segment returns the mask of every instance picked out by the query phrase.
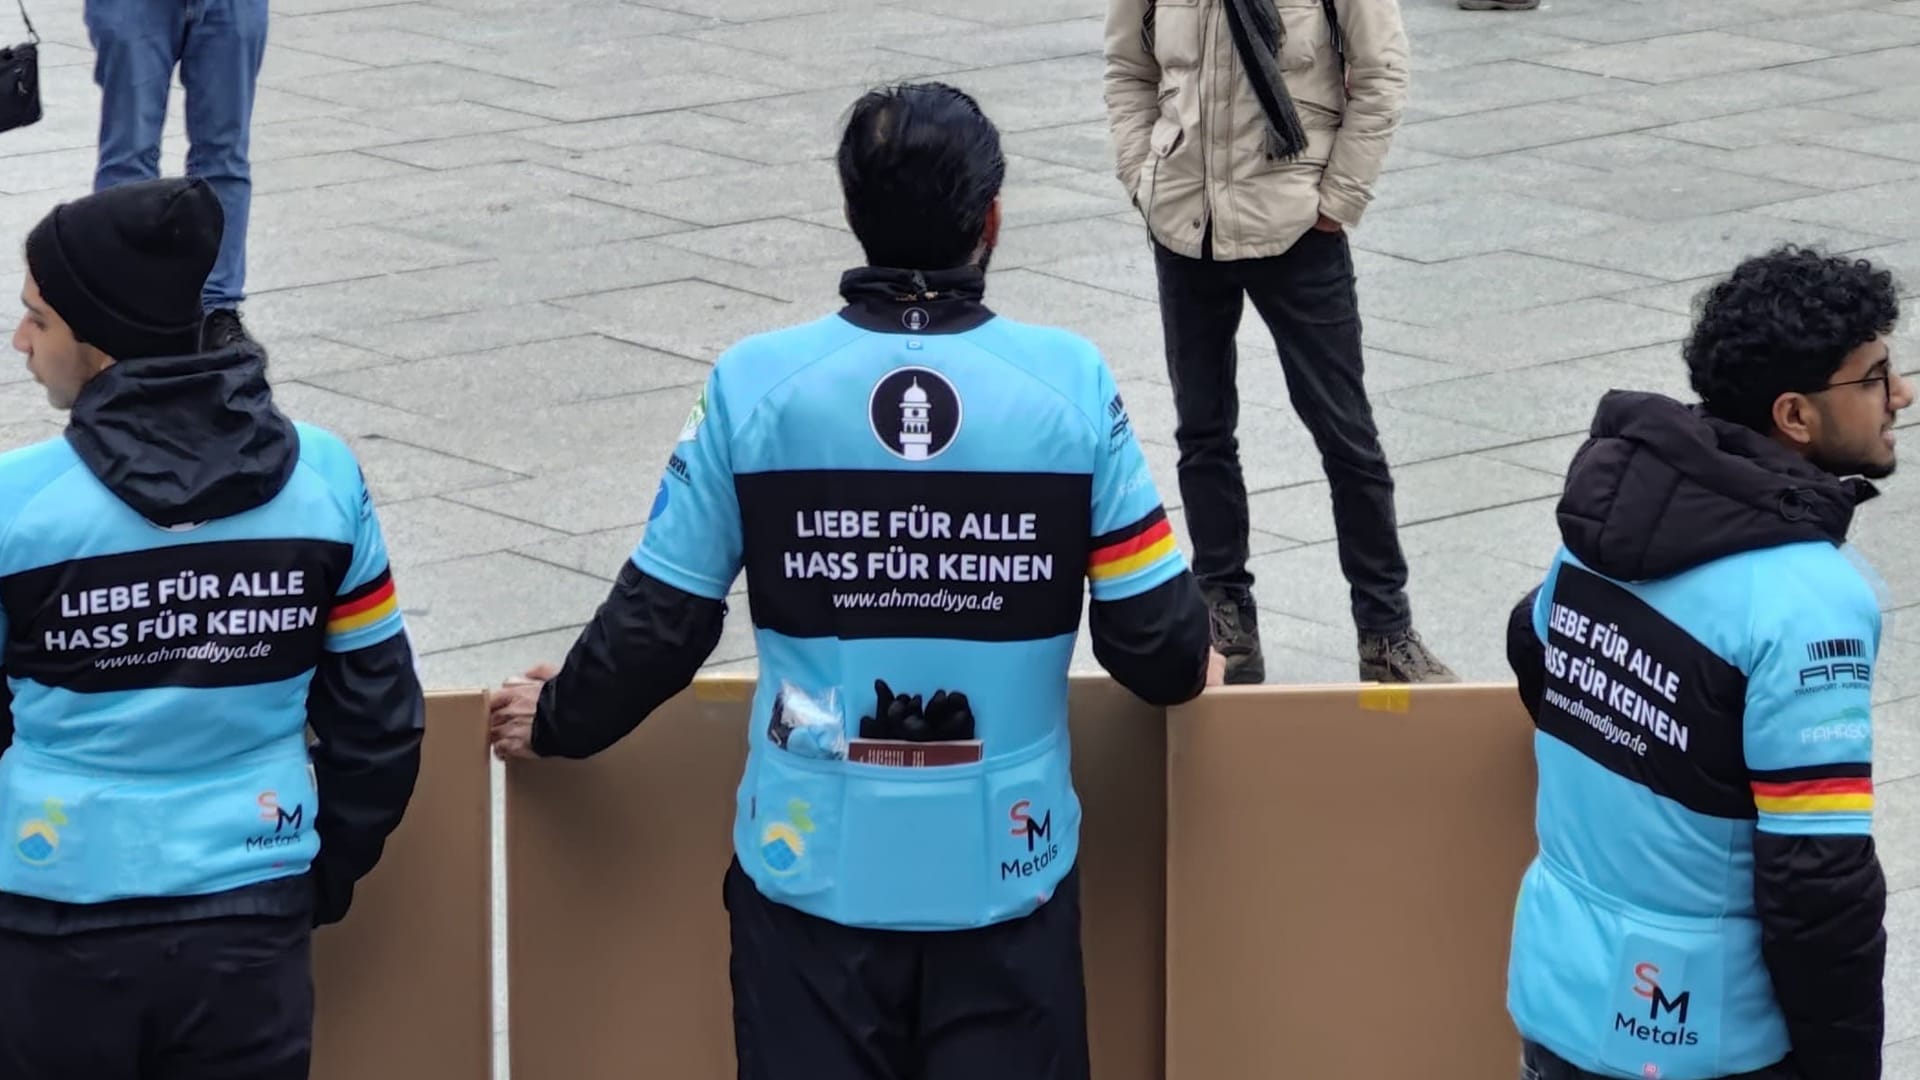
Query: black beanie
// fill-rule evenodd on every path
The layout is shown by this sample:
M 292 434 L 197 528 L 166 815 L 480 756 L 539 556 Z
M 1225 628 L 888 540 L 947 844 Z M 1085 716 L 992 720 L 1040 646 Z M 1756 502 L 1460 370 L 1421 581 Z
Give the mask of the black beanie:
M 202 289 L 219 253 L 225 215 L 211 187 L 200 177 L 184 177 L 124 183 L 57 206 L 30 231 L 25 246 L 26 262 L 45 300 L 71 328 L 77 340 L 90 344 L 116 360 L 195 351 L 202 319 Z

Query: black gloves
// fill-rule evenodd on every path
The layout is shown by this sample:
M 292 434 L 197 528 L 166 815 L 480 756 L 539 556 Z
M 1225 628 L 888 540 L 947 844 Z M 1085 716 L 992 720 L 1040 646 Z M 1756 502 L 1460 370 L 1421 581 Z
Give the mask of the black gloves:
M 971 740 L 974 735 L 974 718 L 964 693 L 939 690 L 923 705 L 921 695 L 894 694 L 884 680 L 875 679 L 876 704 L 872 714 L 861 718 L 860 734 L 862 738 L 912 741 L 917 742 Z

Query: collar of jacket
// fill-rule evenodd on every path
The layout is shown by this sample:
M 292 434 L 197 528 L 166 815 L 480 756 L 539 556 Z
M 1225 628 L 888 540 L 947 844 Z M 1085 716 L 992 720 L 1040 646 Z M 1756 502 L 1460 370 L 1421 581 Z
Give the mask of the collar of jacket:
M 1731 554 L 1794 542 L 1844 543 L 1856 507 L 1879 493 L 1866 479 L 1836 477 L 1763 434 L 1707 415 L 1703 409 L 1659 394 L 1615 390 L 1601 398 L 1587 440 L 1574 456 L 1556 512 L 1561 534 L 1570 551 L 1584 563 L 1619 581 L 1656 580 Z
M 292 422 L 276 408 L 265 373 L 266 357 L 256 347 L 243 344 L 212 352 L 117 361 L 89 381 L 73 403 L 65 435 L 84 464 L 109 490 L 152 523 L 168 528 L 227 517 L 269 502 L 285 485 L 299 460 L 298 434 Z
M 864 330 L 883 333 L 956 334 L 976 328 L 995 316 L 984 303 L 985 272 L 975 265 L 945 270 L 927 271 L 865 266 L 844 272 L 839 289 L 847 304 L 840 315 Z

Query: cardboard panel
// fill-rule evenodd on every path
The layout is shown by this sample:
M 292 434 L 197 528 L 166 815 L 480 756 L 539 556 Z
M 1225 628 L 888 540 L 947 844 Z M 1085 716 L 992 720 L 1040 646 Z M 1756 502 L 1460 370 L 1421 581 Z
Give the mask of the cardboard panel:
M 422 765 L 413 800 L 374 871 L 360 883 L 345 920 L 315 932 L 314 957 L 317 1003 L 312 1080 L 365 1080 L 372 1077 L 431 1077 L 437 1080 L 488 1080 L 492 1077 L 490 843 L 490 783 L 484 699 L 478 692 L 429 693 Z
M 1431 1080 L 1478 1080 L 1517 1076 L 1519 1045 L 1505 1011 L 1505 973 L 1512 911 L 1520 877 L 1534 852 L 1532 727 L 1512 685 L 1308 688 L 1234 687 L 1216 690 L 1170 713 L 1168 913 L 1168 1080 L 1303 1077 L 1422 1077 Z
M 665 706 L 619 744 L 590 761 L 515 762 L 508 772 L 507 824 L 511 1049 L 514 1076 L 602 1080 L 653 1075 L 722 1080 L 734 1076 L 726 914 L 721 902 L 722 875 L 730 858 L 733 800 L 747 746 L 746 713 L 753 677 L 711 675 Z M 1075 769 L 1085 810 L 1082 864 L 1090 1023 L 1096 1073 L 1106 1080 L 1158 1080 L 1161 1074 L 1165 754 L 1164 716 L 1101 679 L 1075 678 L 1072 698 Z

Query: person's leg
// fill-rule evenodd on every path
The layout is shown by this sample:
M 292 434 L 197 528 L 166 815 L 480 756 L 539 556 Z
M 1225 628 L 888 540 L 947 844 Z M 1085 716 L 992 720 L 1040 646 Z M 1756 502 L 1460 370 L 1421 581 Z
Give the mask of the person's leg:
M 46 1080 L 142 1080 L 138 1071 L 145 971 L 151 963 L 137 938 L 120 931 L 43 937 L 0 931 L 0 1077 Z
M 1414 631 L 1406 591 L 1408 568 L 1398 541 L 1393 479 L 1379 439 L 1363 379 L 1362 329 L 1350 249 L 1345 234 L 1310 230 L 1285 255 L 1244 263 L 1242 283 L 1275 338 L 1292 405 L 1315 441 L 1329 483 L 1340 564 L 1350 587 L 1352 616 L 1360 637 L 1361 679 L 1393 682 L 1449 680 L 1454 675 L 1426 650 Z
M 84 22 L 95 51 L 94 80 L 102 94 L 94 188 L 95 192 L 124 183 L 156 178 L 159 174 L 162 135 L 174 68 L 179 58 L 186 6 L 179 0 L 84 0 Z
M 1208 258 L 1191 259 L 1169 251 L 1153 243 L 1167 367 L 1176 413 L 1177 472 L 1185 520 L 1193 549 L 1193 570 L 1213 612 L 1213 643 L 1226 659 L 1228 683 L 1261 683 L 1266 678 L 1252 593 L 1253 577 L 1247 567 L 1249 552 L 1249 511 L 1236 434 L 1238 414 L 1236 333 L 1244 310 L 1244 295 L 1223 264 Z
M 149 1044 L 149 1068 L 142 1080 L 307 1080 L 311 1056 L 314 1008 L 310 920 L 305 917 L 235 917 L 155 927 L 152 932 L 165 942 L 164 980 L 159 979 Z
M 978 930 L 929 935 L 923 981 L 919 1040 L 924 1064 L 917 1080 L 978 1080 L 983 1077 L 1017 1077 L 1023 1080 L 1089 1080 L 1090 1069 L 1081 931 L 1078 867 L 1065 877 L 1051 900 L 1026 918 Z
M 186 173 L 206 179 L 220 200 L 225 224 L 219 257 L 205 287 L 202 301 L 208 312 L 236 310 L 245 297 L 246 251 L 251 197 L 250 130 L 257 79 L 263 59 L 269 22 L 268 0 L 189 0 L 194 15 L 187 29 L 181 65 L 188 147 Z
M 729 971 L 732 988 L 738 1080 L 919 1080 L 907 1069 L 913 1034 L 910 1025 L 920 965 L 914 936 L 843 927 L 765 899 L 735 859 L 726 871 L 723 899 L 730 921 L 731 953 Z

